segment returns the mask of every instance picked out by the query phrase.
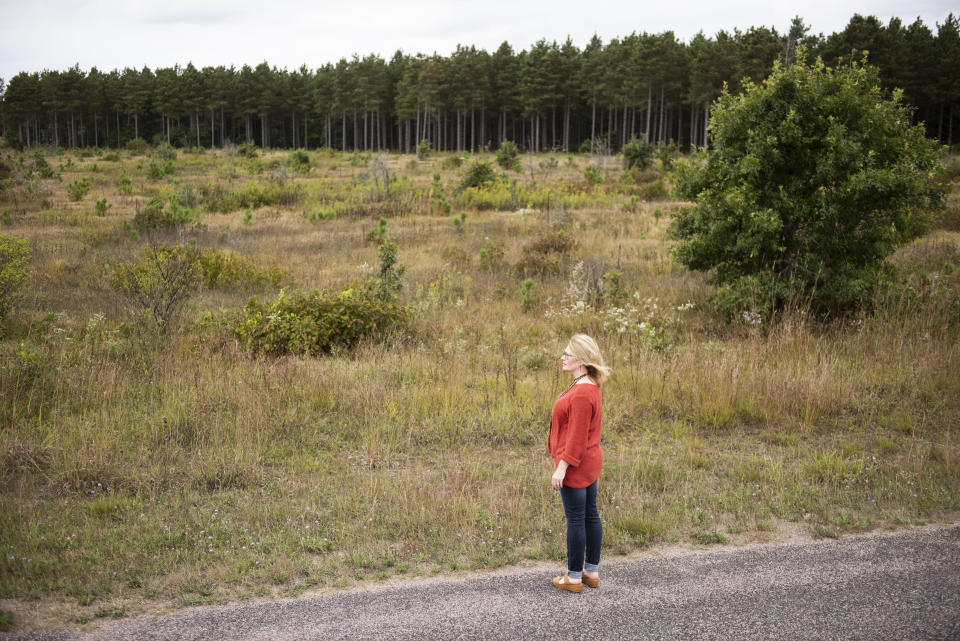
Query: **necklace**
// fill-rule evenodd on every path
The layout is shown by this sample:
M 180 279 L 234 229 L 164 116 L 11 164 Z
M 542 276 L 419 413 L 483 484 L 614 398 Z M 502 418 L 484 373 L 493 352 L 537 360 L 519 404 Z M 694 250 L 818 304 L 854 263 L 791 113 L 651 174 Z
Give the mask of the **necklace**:
M 565 391 L 560 394 L 560 398 L 561 397 L 571 390 L 573 386 L 577 384 L 581 380 L 589 375 L 585 373 L 574 378 L 571 384 Z

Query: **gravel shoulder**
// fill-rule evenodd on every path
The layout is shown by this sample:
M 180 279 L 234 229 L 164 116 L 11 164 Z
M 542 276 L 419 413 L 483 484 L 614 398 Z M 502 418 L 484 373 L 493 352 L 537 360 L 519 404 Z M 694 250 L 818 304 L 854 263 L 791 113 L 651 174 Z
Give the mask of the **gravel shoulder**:
M 634 639 L 960 639 L 960 522 L 947 525 L 851 536 L 836 540 L 814 540 L 798 536 L 772 542 L 708 548 L 671 547 L 654 549 L 603 562 L 601 588 L 577 594 L 557 592 L 549 583 L 559 567 L 552 563 L 479 574 L 398 580 L 346 590 L 307 594 L 299 598 L 184 609 L 170 614 L 137 616 L 93 626 L 0 633 L 0 639 L 70 640 L 333 639 L 437 638 L 442 639 L 586 639 L 609 638 Z

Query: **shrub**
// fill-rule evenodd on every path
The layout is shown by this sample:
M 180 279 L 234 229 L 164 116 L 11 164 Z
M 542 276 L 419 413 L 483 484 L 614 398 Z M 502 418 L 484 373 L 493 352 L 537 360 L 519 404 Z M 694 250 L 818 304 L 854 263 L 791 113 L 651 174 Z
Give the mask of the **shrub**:
M 236 147 L 237 154 L 242 157 L 251 159 L 259 157 L 260 153 L 258 148 L 254 142 L 250 140 L 248 140 Z
M 462 166 L 463 162 L 463 158 L 459 155 L 447 156 L 442 162 L 440 166 L 444 169 L 456 169 Z
M 367 242 L 381 242 L 387 234 L 387 222 L 385 218 L 380 217 L 376 226 L 368 230 L 365 236 Z
M 56 173 L 39 151 L 34 154 L 30 169 L 41 178 L 48 179 L 56 177 Z
M 303 198 L 304 192 L 302 185 L 290 181 L 282 182 L 272 180 L 265 183 L 248 183 L 236 191 L 231 192 L 221 183 L 201 185 L 199 197 L 205 211 L 225 213 L 242 209 L 257 209 L 261 207 L 275 205 L 287 207 L 295 205 Z
M 147 141 L 141 138 L 134 138 L 126 143 L 125 147 L 131 156 L 142 155 L 147 151 L 148 145 Z
M 196 210 L 180 206 L 176 200 L 172 198 L 168 200 L 161 196 L 155 196 L 149 200 L 145 208 L 141 210 L 138 203 L 138 209 L 133 218 L 133 225 L 137 230 L 142 231 L 173 229 L 197 220 L 200 213 Z
M 26 277 L 30 250 L 29 241 L 10 235 L 0 234 L 0 323 L 2 323 L 14 306 L 19 296 L 19 289 Z
M 584 178 L 589 185 L 594 186 L 601 184 L 603 181 L 603 177 L 598 168 L 594 165 L 587 165 L 584 170 Z
M 261 268 L 251 259 L 232 252 L 213 249 L 205 249 L 197 255 L 201 276 L 202 283 L 209 288 L 228 290 L 233 289 L 255 289 L 267 286 L 278 287 L 283 277 L 283 272 L 275 268 Z
M 520 292 L 519 293 L 522 311 L 527 312 L 531 311 L 538 301 L 536 295 L 532 291 L 535 283 L 533 279 L 528 278 L 521 282 Z
M 488 237 L 486 237 L 479 253 L 479 260 L 481 268 L 489 270 L 498 268 L 503 264 L 505 256 L 505 246 L 502 240 L 492 240 Z
M 315 222 L 321 220 L 332 220 L 337 217 L 337 213 L 335 209 L 326 209 L 320 208 L 311 212 L 308 216 L 308 220 L 311 222 Z
M 352 155 L 350 159 L 350 165 L 354 167 L 367 167 L 371 159 L 372 155 L 368 152 L 363 152 L 355 151 Z
M 524 278 L 535 275 L 546 276 L 560 273 L 564 262 L 576 246 L 575 240 L 562 231 L 545 234 L 524 247 L 522 251 L 522 257 L 516 266 L 517 275 Z
M 661 200 L 667 197 L 669 192 L 662 178 L 642 185 L 638 189 L 639 196 L 644 200 Z
M 743 307 L 766 314 L 793 301 L 807 301 L 816 311 L 826 314 L 842 313 L 869 302 L 883 270 L 883 261 L 895 248 L 930 229 L 934 211 L 942 205 L 942 186 L 930 180 L 938 163 L 935 143 L 926 139 L 921 125 L 910 126 L 910 112 L 898 92 L 885 98 L 875 69 L 855 64 L 832 70 L 818 61 L 810 66 L 802 60 L 786 69 L 778 65 L 762 86 L 747 82 L 741 95 L 722 94 L 713 110 L 711 126 L 714 148 L 704 162 L 679 163 L 677 175 L 678 194 L 696 201 L 696 206 L 679 210 L 670 232 L 678 241 L 673 256 L 688 268 L 712 272 L 711 281 L 721 287 L 715 301 L 728 311 Z
M 155 162 L 151 162 L 148 167 L 146 172 L 148 177 L 153 180 L 159 180 L 163 178 L 167 175 L 172 175 L 175 171 L 175 167 L 172 160 L 167 160 L 163 165 L 159 164 Z
M 336 293 L 317 291 L 288 295 L 282 291 L 275 302 L 266 306 L 254 299 L 247 304 L 235 329 L 235 335 L 244 347 L 254 353 L 277 356 L 287 354 L 321 355 L 340 349 L 351 348 L 365 338 L 379 339 L 405 322 L 406 312 L 395 303 L 379 299 L 370 288 L 361 286 Z
M 496 161 L 499 166 L 506 170 L 511 170 L 515 168 L 517 163 L 517 159 L 519 155 L 519 149 L 513 141 L 505 140 L 500 146 L 496 154 Z
M 164 141 L 154 149 L 153 155 L 160 160 L 169 161 L 175 160 L 177 156 L 177 151 L 172 145 Z
M 305 151 L 299 149 L 292 152 L 288 158 L 287 161 L 288 166 L 296 173 L 309 173 L 311 169 L 311 164 L 309 154 Z
M 139 260 L 122 264 L 115 268 L 113 281 L 115 289 L 126 298 L 136 315 L 151 320 L 162 330 L 168 329 L 189 298 L 197 292 L 201 281 L 200 254 L 196 247 L 184 245 L 148 247 Z
M 666 172 L 671 170 L 675 161 L 679 158 L 679 150 L 676 145 L 669 143 L 659 143 L 656 147 L 655 154 L 656 158 L 660 161 L 662 170 Z
M 70 183 L 67 189 L 70 199 L 74 201 L 79 201 L 90 191 L 91 185 L 90 181 L 85 176 L 79 179 Z
M 464 178 L 459 185 L 457 191 L 461 192 L 466 189 L 473 187 L 478 188 L 495 182 L 497 179 L 495 172 L 489 164 L 484 162 L 475 162 L 468 170 Z
M 112 206 L 111 204 L 107 202 L 106 198 L 101 198 L 96 201 L 95 206 L 95 212 L 97 216 L 105 216 L 107 212 Z
M 628 170 L 635 168 L 644 169 L 650 165 L 651 159 L 655 149 L 647 142 L 634 137 L 625 145 L 622 150 L 624 161 L 624 168 Z
M 403 287 L 403 276 L 406 270 L 406 266 L 398 263 L 398 250 L 395 241 L 387 235 L 382 241 L 378 250 L 378 256 L 379 266 L 376 280 L 373 284 L 372 290 L 377 299 L 385 301 L 394 301 Z
M 656 181 L 662 178 L 662 174 L 654 169 L 644 169 L 634 168 L 625 174 L 637 185 L 642 185 Z
M 541 170 L 546 171 L 558 168 L 558 160 L 556 156 L 551 155 L 540 160 L 539 162 L 539 166 Z

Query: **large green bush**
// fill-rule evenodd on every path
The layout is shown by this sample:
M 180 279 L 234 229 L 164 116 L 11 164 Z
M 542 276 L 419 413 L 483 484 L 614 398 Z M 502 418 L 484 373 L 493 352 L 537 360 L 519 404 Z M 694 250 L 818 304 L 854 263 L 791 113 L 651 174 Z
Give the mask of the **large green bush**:
M 288 295 L 282 292 L 274 303 L 265 305 L 254 299 L 248 303 L 235 329 L 235 335 L 250 352 L 276 356 L 286 354 L 321 355 L 335 350 L 353 347 L 363 339 L 381 337 L 405 322 L 405 310 L 396 303 L 379 299 L 371 288 L 361 286 L 336 293 L 317 291 Z
M 624 168 L 628 170 L 635 168 L 646 169 L 650 164 L 655 149 L 647 141 L 633 138 L 625 144 L 622 150 L 624 162 Z
M 0 234 L 0 323 L 2 323 L 13 307 L 18 297 L 20 287 L 26 277 L 30 250 L 29 244 L 26 240 L 10 235 Z M 2 326 L 0 326 L 0 333 L 2 333 Z
M 679 195 L 696 201 L 696 206 L 679 210 L 670 232 L 680 241 L 673 251 L 676 259 L 690 268 L 712 272 L 712 281 L 720 287 L 715 301 L 729 314 L 746 308 L 764 314 L 791 303 L 809 305 L 817 312 L 836 315 L 869 302 L 885 265 L 884 258 L 901 245 L 927 231 L 942 200 L 942 187 L 932 180 L 938 164 L 936 144 L 924 138 L 922 125 L 910 125 L 910 112 L 899 91 L 890 96 L 881 89 L 875 69 L 856 64 L 836 69 L 801 61 L 789 67 L 776 66 L 764 84 L 747 83 L 741 95 L 723 94 L 713 107 L 710 131 L 713 148 L 705 160 L 680 163 L 676 176 Z
M 479 188 L 496 182 L 497 178 L 496 174 L 493 169 L 488 163 L 482 162 L 475 162 L 470 167 L 458 187 L 458 193 L 470 188 Z

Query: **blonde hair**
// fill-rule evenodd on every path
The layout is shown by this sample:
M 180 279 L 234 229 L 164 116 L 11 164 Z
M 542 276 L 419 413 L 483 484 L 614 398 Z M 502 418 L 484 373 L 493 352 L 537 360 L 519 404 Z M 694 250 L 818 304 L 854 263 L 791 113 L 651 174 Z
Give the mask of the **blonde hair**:
M 586 369 L 591 380 L 598 385 L 602 385 L 608 377 L 611 369 L 606 366 L 595 341 L 589 336 L 585 334 L 575 334 L 570 340 L 567 347 L 571 355 L 579 361 Z

